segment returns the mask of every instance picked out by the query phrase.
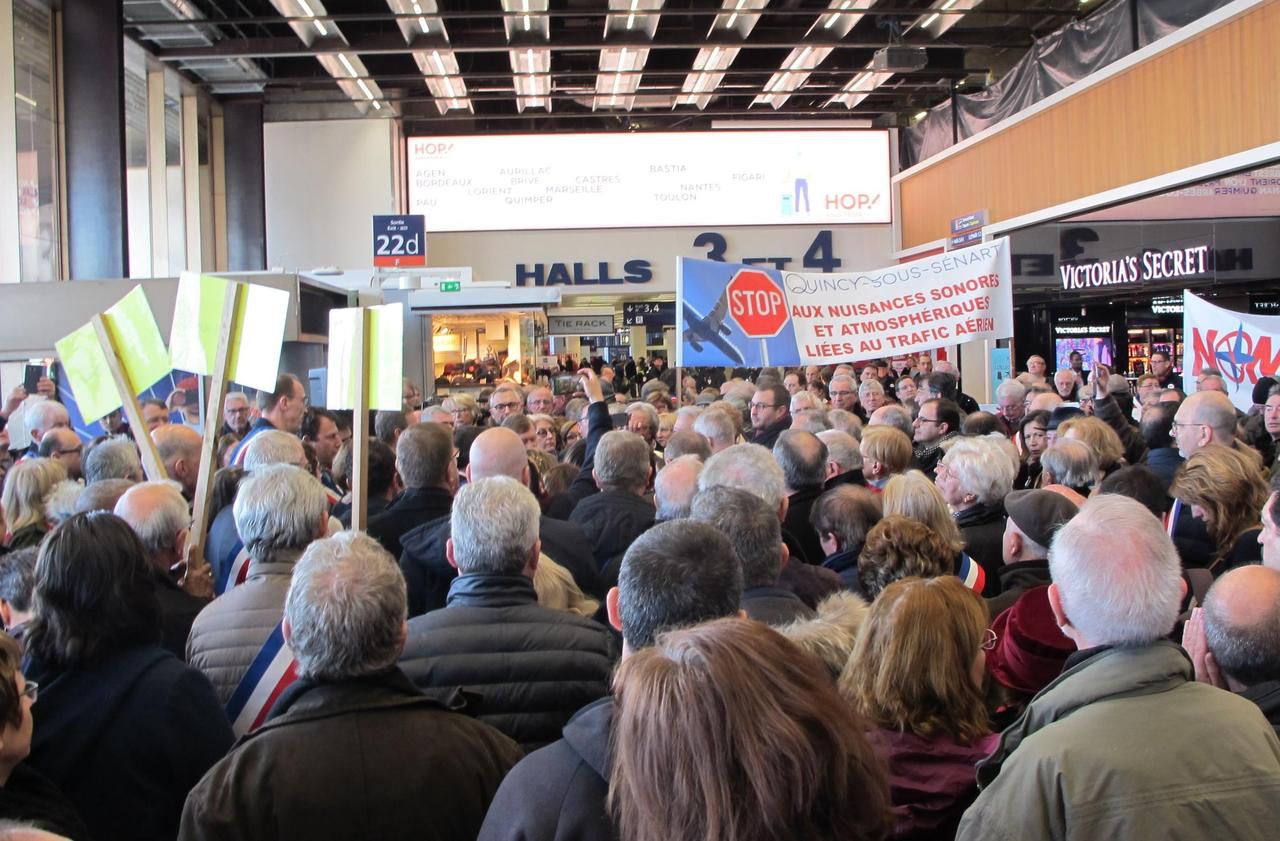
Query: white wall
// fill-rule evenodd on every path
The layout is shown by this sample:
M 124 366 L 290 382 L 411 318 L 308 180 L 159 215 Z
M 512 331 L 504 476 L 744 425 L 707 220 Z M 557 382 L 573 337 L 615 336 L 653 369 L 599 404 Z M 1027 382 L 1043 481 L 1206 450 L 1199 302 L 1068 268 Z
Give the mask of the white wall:
M 608 277 L 622 278 L 627 261 L 646 261 L 651 277 L 647 282 L 611 284 L 588 283 L 559 286 L 565 298 L 583 305 L 674 294 L 676 257 L 708 258 L 709 245 L 693 245 L 701 233 L 714 232 L 724 238 L 723 260 L 738 261 L 753 257 L 788 257 L 790 271 L 819 271 L 804 265 L 804 256 L 821 230 L 831 230 L 831 255 L 842 260 L 841 270 L 874 268 L 893 264 L 891 225 L 724 227 L 711 224 L 700 227 L 428 234 L 427 257 L 431 266 L 473 266 L 475 281 L 516 281 L 520 264 L 529 272 L 540 263 L 545 277 L 558 262 L 573 276 L 575 262 L 582 280 L 601 279 L 600 264 L 606 264 Z M 367 269 L 372 263 L 371 215 L 395 212 L 394 174 L 405 151 L 390 120 L 349 120 L 341 121 L 267 123 L 264 129 L 268 265 L 292 270 L 334 265 L 347 270 Z
M 266 123 L 264 127 L 264 169 L 268 265 L 292 270 L 334 265 L 341 267 L 366 267 L 372 264 L 372 215 L 395 213 L 393 154 L 403 154 L 392 142 L 393 124 L 388 120 L 342 120 L 334 121 Z

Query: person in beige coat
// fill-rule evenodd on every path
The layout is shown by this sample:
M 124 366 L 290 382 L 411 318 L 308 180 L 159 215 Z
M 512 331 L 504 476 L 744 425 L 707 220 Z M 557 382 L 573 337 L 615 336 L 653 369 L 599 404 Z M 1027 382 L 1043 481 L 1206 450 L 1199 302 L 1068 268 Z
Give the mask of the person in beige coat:
M 1280 820 L 1280 741 L 1257 707 L 1246 699 L 1196 681 L 1188 654 L 1166 638 L 1175 625 L 1183 593 L 1178 554 L 1159 521 L 1137 501 L 1105 493 L 1091 498 L 1056 536 L 1050 551 L 1050 605 L 1062 630 L 1078 647 L 1061 674 L 1031 700 L 1022 716 L 1003 732 L 998 749 L 976 767 L 981 794 L 961 820 L 957 841 L 1033 839 L 1233 839 L 1273 839 Z
M 187 662 L 205 674 L 214 686 L 220 702 L 227 706 L 254 662 L 280 624 L 294 564 L 309 544 L 326 534 L 328 506 L 323 486 L 315 477 L 292 465 L 271 465 L 257 469 L 241 483 L 234 505 L 235 525 L 250 556 L 247 579 L 214 600 L 196 617 L 187 646 Z

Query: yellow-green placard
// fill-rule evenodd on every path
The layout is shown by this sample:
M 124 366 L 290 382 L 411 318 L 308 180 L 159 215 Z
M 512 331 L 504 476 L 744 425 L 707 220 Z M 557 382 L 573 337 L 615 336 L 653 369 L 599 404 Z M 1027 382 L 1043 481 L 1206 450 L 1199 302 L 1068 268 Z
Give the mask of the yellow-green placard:
M 121 406 L 122 400 L 115 386 L 107 360 L 92 324 L 86 324 L 55 343 L 56 352 L 68 377 L 81 416 L 88 422 L 104 417 Z
M 226 291 L 231 281 L 220 277 L 184 272 L 180 275 L 170 338 L 170 353 L 173 368 L 203 375 L 211 374 L 219 337 L 223 328 L 222 317 Z
M 169 355 L 143 288 L 139 285 L 103 314 L 130 385 L 133 396 L 150 387 L 171 371 Z
M 370 307 L 369 371 L 368 390 L 370 409 L 399 410 L 403 403 L 403 305 L 399 303 Z M 361 308 L 330 310 L 326 405 L 330 409 L 350 409 L 356 406 L 356 390 L 360 377 L 357 367 L 356 345 L 361 335 Z
M 238 304 L 231 341 L 233 350 L 229 376 L 232 381 L 258 389 L 272 390 L 275 386 L 289 302 L 289 293 L 285 290 L 258 284 L 247 284 Z M 173 367 L 204 375 L 211 374 L 219 336 L 226 327 L 222 322 L 223 305 L 229 280 L 221 277 L 183 273 L 180 278 L 170 343 Z

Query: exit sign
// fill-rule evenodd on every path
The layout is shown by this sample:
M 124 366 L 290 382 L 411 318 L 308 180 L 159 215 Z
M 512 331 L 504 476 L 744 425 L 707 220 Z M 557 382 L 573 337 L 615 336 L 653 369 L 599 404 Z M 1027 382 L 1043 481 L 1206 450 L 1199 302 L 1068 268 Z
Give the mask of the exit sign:
M 461 281 L 440 281 L 439 288 L 441 292 L 461 292 Z

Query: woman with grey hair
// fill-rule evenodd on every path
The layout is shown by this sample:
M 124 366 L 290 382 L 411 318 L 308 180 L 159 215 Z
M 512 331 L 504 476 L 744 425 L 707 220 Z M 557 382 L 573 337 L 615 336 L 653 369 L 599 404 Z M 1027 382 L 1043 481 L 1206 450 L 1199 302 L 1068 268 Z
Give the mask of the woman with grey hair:
M 1003 540 L 1006 518 L 1003 500 L 1011 490 L 1017 471 L 1012 461 L 995 440 L 983 437 L 957 439 L 947 450 L 940 461 L 936 474 L 935 483 L 950 508 L 964 540 L 966 553 L 982 566 L 986 574 L 986 595 L 993 595 L 999 592 L 998 572 L 1003 564 Z

